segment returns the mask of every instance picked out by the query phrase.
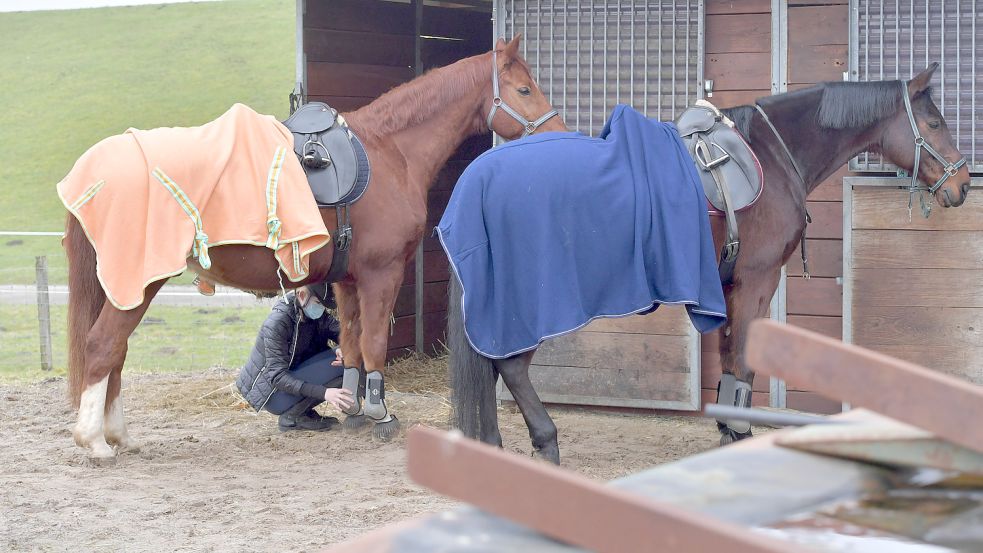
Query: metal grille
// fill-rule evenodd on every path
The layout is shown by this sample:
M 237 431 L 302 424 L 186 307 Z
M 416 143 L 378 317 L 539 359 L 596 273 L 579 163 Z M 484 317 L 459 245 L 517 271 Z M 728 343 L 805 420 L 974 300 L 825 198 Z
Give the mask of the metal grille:
M 934 89 L 933 96 L 948 124 L 961 153 L 966 156 L 971 172 L 983 172 L 983 140 L 977 139 L 983 132 L 983 114 L 979 113 L 983 103 L 976 100 L 978 90 L 983 92 L 983 55 L 977 55 L 977 28 L 983 31 L 983 4 L 978 0 L 852 0 L 851 73 L 855 80 L 909 79 L 933 62 L 938 60 L 940 67 L 933 78 Z M 881 160 L 878 156 L 863 154 L 851 163 L 851 169 L 858 171 L 895 171 L 894 167 Z
M 703 0 L 496 0 L 496 36 L 510 38 L 517 33 L 523 34 L 522 53 L 530 64 L 540 86 L 570 128 L 593 135 L 601 130 L 611 109 L 618 103 L 629 104 L 651 117 L 670 121 L 702 95 L 703 45 Z

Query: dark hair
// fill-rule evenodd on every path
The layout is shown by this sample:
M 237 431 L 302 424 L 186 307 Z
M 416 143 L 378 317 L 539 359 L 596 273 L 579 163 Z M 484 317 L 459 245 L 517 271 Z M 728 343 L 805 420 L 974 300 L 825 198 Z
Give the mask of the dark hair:
M 332 308 L 336 306 L 333 290 L 330 283 L 326 282 L 320 282 L 322 283 L 311 284 L 307 286 L 310 291 L 321 303 L 327 307 Z

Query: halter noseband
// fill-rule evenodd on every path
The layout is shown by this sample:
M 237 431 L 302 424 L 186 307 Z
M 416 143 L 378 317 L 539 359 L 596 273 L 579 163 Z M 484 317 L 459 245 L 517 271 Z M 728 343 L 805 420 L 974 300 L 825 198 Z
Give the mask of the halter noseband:
M 487 119 L 488 128 L 494 132 L 492 128 L 493 119 L 497 109 L 500 108 L 523 126 L 525 130 L 523 136 L 527 136 L 533 134 L 537 128 L 553 117 L 559 115 L 555 108 L 549 111 L 535 121 L 530 121 L 513 109 L 501 98 L 500 94 L 497 61 L 497 52 L 493 50 L 493 97 L 492 104 Z
M 915 193 L 918 192 L 923 216 L 927 218 L 931 211 L 931 206 L 925 202 L 923 192 L 935 194 L 948 178 L 956 175 L 960 168 L 966 164 L 966 160 L 964 156 L 954 163 L 949 163 L 941 154 L 925 141 L 920 133 L 915 120 L 911 103 L 909 98 L 907 84 L 901 80 L 902 94 L 906 111 L 914 137 L 915 150 L 914 155 L 914 164 L 911 173 L 911 182 L 909 186 L 909 219 L 911 209 L 912 199 Z M 922 148 L 930 154 L 943 166 L 944 170 L 943 174 L 934 185 L 930 187 L 918 185 L 918 170 L 920 165 Z

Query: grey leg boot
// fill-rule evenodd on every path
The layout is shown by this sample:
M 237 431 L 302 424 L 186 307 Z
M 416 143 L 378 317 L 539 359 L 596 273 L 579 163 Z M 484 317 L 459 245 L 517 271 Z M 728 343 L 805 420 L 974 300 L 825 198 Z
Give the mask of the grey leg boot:
M 340 421 L 333 417 L 322 417 L 312 408 L 322 402 L 320 400 L 309 398 L 305 398 L 287 411 L 280 415 L 278 422 L 280 431 L 283 432 L 295 430 L 318 431 L 326 431 L 330 429 Z

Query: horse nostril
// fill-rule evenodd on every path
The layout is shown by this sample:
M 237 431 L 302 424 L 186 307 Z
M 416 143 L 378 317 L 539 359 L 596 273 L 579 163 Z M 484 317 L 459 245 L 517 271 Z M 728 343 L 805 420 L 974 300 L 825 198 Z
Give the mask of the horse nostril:
M 965 197 L 968 193 L 970 186 L 970 182 L 967 181 L 962 184 L 960 188 L 961 188 L 962 195 Z

